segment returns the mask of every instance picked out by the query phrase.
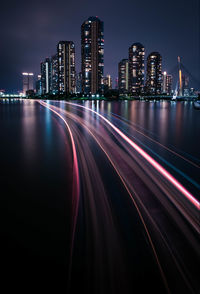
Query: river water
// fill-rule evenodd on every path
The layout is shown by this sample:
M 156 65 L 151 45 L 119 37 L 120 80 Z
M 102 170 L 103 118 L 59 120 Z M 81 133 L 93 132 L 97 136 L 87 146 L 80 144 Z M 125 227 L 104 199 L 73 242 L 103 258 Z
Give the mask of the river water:
M 62 121 L 36 101 L 32 100 L 19 100 L 0 100 L 0 141 L 1 167 L 0 171 L 1 189 L 1 214 L 2 240 L 3 250 L 2 267 L 4 274 L 3 278 L 6 288 L 11 291 L 19 289 L 21 293 L 36 293 L 39 289 L 45 293 L 52 291 L 56 293 L 67 293 L 68 273 L 70 258 L 69 254 L 70 250 L 71 219 L 72 171 L 73 162 L 70 138 Z M 196 199 L 200 199 L 200 111 L 193 108 L 192 102 L 178 102 L 162 101 L 154 102 L 132 101 L 78 101 L 72 102 L 91 109 L 104 116 L 174 176 Z M 87 154 L 86 159 L 94 161 L 103 174 L 102 179 L 114 185 L 109 187 L 112 196 L 116 193 L 118 198 L 109 200 L 113 203 L 113 211 L 119 209 L 123 204 L 129 211 L 127 220 L 121 221 L 120 226 L 129 226 L 135 230 L 136 223 L 131 218 L 132 211 L 127 203 L 120 199 L 120 194 L 126 194 L 109 164 L 93 142 L 88 134 L 74 123 L 71 123 L 72 130 L 83 147 L 88 145 L 90 149 L 80 150 L 79 155 Z M 73 106 L 64 102 L 49 102 L 48 105 L 53 105 L 71 114 L 76 118 L 80 116 L 81 122 L 93 127 L 100 133 L 102 127 L 98 117 L 85 111 L 81 112 Z M 130 268 L 130 273 L 137 276 L 140 283 L 148 276 L 149 287 L 157 291 L 153 288 L 155 284 L 151 279 L 150 272 L 154 269 L 154 265 L 147 265 L 143 273 L 143 267 L 140 263 L 140 258 L 133 253 L 133 257 L 138 261 L 137 269 L 131 267 L 131 253 L 127 253 L 127 258 Z M 76 245 L 76 263 L 73 269 L 74 273 L 73 280 L 74 284 L 81 282 L 83 292 L 89 287 L 81 276 L 87 259 L 80 265 L 84 250 Z M 102 291 L 95 293 L 105 293 L 105 287 L 110 283 L 107 276 L 106 281 L 102 282 Z M 197 281 L 192 277 L 193 289 L 197 289 Z M 134 244 L 134 237 L 131 237 L 128 252 Z M 145 253 L 143 257 L 151 262 L 151 255 Z M 83 236 L 90 225 L 86 226 L 80 231 Z M 92 293 L 99 285 L 93 281 L 94 289 L 87 293 Z M 156 271 L 152 278 L 156 280 L 159 275 Z M 162 291 L 162 285 L 158 283 L 157 290 Z M 93 241 L 92 236 L 88 248 L 92 247 Z M 71 118 L 66 113 L 66 118 L 69 123 Z M 136 282 L 133 277 L 132 289 Z M 80 238 L 85 239 L 82 235 L 77 238 L 81 242 Z M 137 233 L 138 241 L 142 237 Z M 114 143 L 117 139 L 111 136 Z M 127 232 L 127 243 L 130 238 Z M 91 279 L 87 275 L 87 282 Z M 126 213 L 122 212 L 125 219 Z M 132 224 L 128 223 L 129 217 Z M 80 276 L 75 276 L 78 271 Z M 96 211 L 100 214 L 100 208 Z M 79 223 L 81 215 L 79 211 Z M 101 214 L 100 219 L 104 219 Z M 119 293 L 123 292 L 119 288 Z

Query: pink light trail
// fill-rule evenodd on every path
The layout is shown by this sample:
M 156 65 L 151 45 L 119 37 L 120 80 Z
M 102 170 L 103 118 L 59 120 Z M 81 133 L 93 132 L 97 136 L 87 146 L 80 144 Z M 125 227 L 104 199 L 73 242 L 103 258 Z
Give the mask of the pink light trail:
M 74 226 L 72 236 L 72 245 L 73 243 L 74 236 L 75 232 L 75 229 L 78 212 L 79 195 L 80 189 L 79 170 L 78 165 L 78 161 L 76 149 L 74 140 L 71 129 L 70 128 L 67 122 L 62 115 L 61 115 L 56 111 L 50 107 L 49 107 L 47 103 L 39 101 L 38 101 L 42 106 L 47 108 L 53 112 L 62 119 L 65 124 L 67 128 L 69 133 L 72 146 L 73 158 L 73 193 L 72 202 L 74 221 Z
M 70 105 L 71 105 L 85 109 L 94 113 L 101 118 L 117 132 L 126 142 L 130 145 L 144 158 L 161 174 L 183 194 L 199 211 L 200 209 L 200 202 L 178 181 L 165 169 L 158 163 L 140 147 L 129 138 L 119 129 L 107 119 L 102 115 L 95 111 L 87 107 L 69 102 L 65 102 Z

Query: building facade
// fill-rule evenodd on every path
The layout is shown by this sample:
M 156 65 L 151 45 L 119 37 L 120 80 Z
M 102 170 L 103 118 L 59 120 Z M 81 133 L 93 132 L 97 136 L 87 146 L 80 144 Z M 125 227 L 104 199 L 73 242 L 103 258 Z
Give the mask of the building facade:
M 41 79 L 42 93 L 43 95 L 48 94 L 51 92 L 51 62 L 50 58 L 46 58 L 44 62 L 41 62 Z
M 34 75 L 35 74 L 31 73 L 24 72 L 23 74 L 22 72 L 23 82 L 23 94 L 26 95 L 26 92 L 30 90 L 33 90 L 34 88 L 33 83 Z
M 82 93 L 82 72 L 79 72 L 76 76 L 76 93 Z
M 182 75 L 182 88 L 183 96 L 190 96 L 189 85 L 189 77 L 184 75 Z
M 56 94 L 58 93 L 58 58 L 57 54 L 56 54 L 51 57 L 51 93 L 55 95 Z
M 104 93 L 112 89 L 112 80 L 111 75 L 108 74 L 107 76 L 103 78 L 104 89 Z
M 129 63 L 128 59 L 123 59 L 119 62 L 118 67 L 118 83 L 119 93 L 128 93 L 129 73 Z
M 168 75 L 167 72 L 163 72 L 162 77 L 162 94 L 168 95 L 172 95 L 172 75 Z
M 145 49 L 143 45 L 139 43 L 134 43 L 129 49 L 129 92 L 133 95 L 139 95 L 144 93 L 144 78 L 145 68 L 144 63 L 145 53 Z
M 101 94 L 103 91 L 103 84 L 104 62 L 104 25 L 102 21 L 96 17 L 91 17 L 82 24 L 81 29 L 81 48 L 82 64 L 81 68 L 82 74 L 82 89 L 83 93 L 88 94 Z
M 161 55 L 157 52 L 153 52 L 148 56 L 147 61 L 147 67 L 146 86 L 146 93 L 150 95 L 160 95 L 162 92 L 162 59 Z
M 64 93 L 71 94 L 75 93 L 75 86 L 76 88 L 75 79 L 75 46 L 73 42 L 71 41 L 60 41 L 57 46 L 58 67 L 58 92 L 60 93 Z
M 40 96 L 41 94 L 42 96 L 42 86 L 41 79 L 41 75 L 39 75 L 37 76 L 36 87 L 36 94 Z

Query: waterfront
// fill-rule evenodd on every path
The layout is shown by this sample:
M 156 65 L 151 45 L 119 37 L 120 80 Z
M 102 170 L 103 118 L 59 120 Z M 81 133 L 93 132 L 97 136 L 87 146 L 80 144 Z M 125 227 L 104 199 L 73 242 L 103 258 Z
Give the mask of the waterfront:
M 69 271 L 71 282 L 71 290 L 73 294 L 80 286 L 89 293 L 123 293 L 131 293 L 139 285 L 142 293 L 147 289 L 159 293 L 169 292 L 176 293 L 197 293 L 198 285 L 198 256 L 197 249 L 199 241 L 196 231 L 198 224 L 197 210 L 188 199 L 135 150 L 132 150 L 125 136 L 136 144 L 167 171 L 198 200 L 200 183 L 199 175 L 200 163 L 200 112 L 194 109 L 191 102 L 152 102 L 132 101 L 112 102 L 103 101 L 61 102 L 51 101 L 19 100 L 7 101 L 0 101 L 1 173 L 3 196 L 2 214 L 3 220 L 3 235 L 5 276 L 10 277 L 22 292 L 36 290 L 39 286 L 44 291 L 52 289 L 59 294 L 68 288 Z M 72 132 L 77 157 L 74 157 L 70 134 L 65 121 Z M 78 171 L 73 179 L 73 164 L 77 161 Z M 106 120 L 112 123 L 118 129 L 118 134 Z M 123 133 L 123 139 L 119 131 Z

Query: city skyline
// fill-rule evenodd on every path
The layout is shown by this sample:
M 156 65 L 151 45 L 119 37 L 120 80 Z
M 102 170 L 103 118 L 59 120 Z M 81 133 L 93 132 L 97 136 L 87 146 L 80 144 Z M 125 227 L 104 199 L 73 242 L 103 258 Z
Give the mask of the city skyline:
M 0 175 L 2 191 L 2 276 L 3 286 L 9 294 L 18 291 L 22 294 L 32 293 L 85 294 L 131 294 L 135 293 L 174 294 L 197 294 L 200 288 L 199 272 L 200 188 L 200 0 L 183 1 L 137 0 L 67 0 L 37 0 L 33 1 L 17 0 L 2 3 L 0 23 L 2 29 L 0 51 L 0 72 L 1 170 Z
M 114 4 L 109 2 L 106 7 L 103 0 L 101 7 L 98 3 L 95 8 L 91 1 L 86 1 L 85 7 L 78 1 L 80 9 L 76 10 L 73 4 L 69 4 L 69 12 L 72 8 L 74 17 L 68 17 L 66 24 L 62 21 L 52 23 L 52 15 L 54 15 L 54 19 L 58 19 L 59 8 L 54 11 L 50 0 L 48 7 L 38 3 L 38 8 L 32 9 L 36 14 L 30 16 L 30 20 L 25 28 L 25 16 L 16 26 L 9 30 L 10 24 L 4 30 L 1 54 L 2 64 L 0 72 L 0 88 L 4 88 L 9 91 L 14 90 L 20 90 L 21 86 L 21 72 L 34 72 L 36 77 L 39 72 L 38 64 L 47 57 L 51 56 L 55 50 L 55 45 L 61 40 L 71 40 L 75 43 L 76 51 L 76 73 L 80 72 L 81 64 L 81 46 L 80 29 L 82 22 L 91 15 L 96 15 L 104 22 L 105 40 L 105 65 L 104 76 L 110 74 L 114 81 L 118 74 L 118 64 L 120 60 L 128 58 L 127 48 L 131 46 L 134 42 L 140 42 L 144 45 L 147 57 L 152 51 L 157 51 L 163 56 L 163 70 L 170 73 L 177 61 L 177 55 L 181 56 L 185 65 L 190 71 L 194 77 L 198 78 L 199 63 L 198 44 L 198 2 L 194 1 L 181 7 L 182 11 L 187 10 L 187 20 L 183 21 L 182 17 L 178 14 L 178 10 L 181 0 L 177 3 L 167 2 L 164 13 L 157 0 L 152 2 L 152 7 L 145 1 L 146 8 L 143 14 L 137 15 L 141 11 L 141 7 L 128 1 L 124 2 L 125 13 L 120 16 L 122 5 L 117 0 L 115 3 L 115 8 L 112 15 L 105 12 Z M 9 68 L 4 64 L 3 56 L 12 59 Z M 159 12 L 157 22 L 151 22 L 150 13 L 154 18 L 156 11 Z M 17 43 L 17 48 L 14 53 L 10 51 L 10 45 Z M 136 12 L 131 18 L 129 10 L 132 6 Z M 32 36 L 29 32 L 27 28 L 31 31 L 35 28 L 37 33 Z M 3 10 L 8 14 L 8 8 L 5 3 Z M 15 16 L 11 20 L 11 24 L 16 24 Z M 18 10 L 23 1 L 19 1 L 16 9 Z M 172 16 L 177 16 L 173 20 L 173 25 L 170 21 Z M 141 17 L 144 22 L 138 22 Z M 170 45 L 166 46 L 165 42 Z M 8 46 L 5 48 L 6 42 Z M 42 17 L 42 12 L 45 12 Z M 151 38 L 149 35 L 151 31 Z
M 41 64 L 40 69 L 41 71 L 36 82 L 36 89 L 35 93 L 37 96 L 46 95 L 62 95 L 85 94 L 89 97 L 97 94 L 101 96 L 108 95 L 112 95 L 112 82 L 113 78 L 108 74 L 104 77 L 104 23 L 98 17 L 90 16 L 81 26 L 81 72 L 77 74 L 76 70 L 75 55 L 75 45 L 73 41 L 60 41 L 57 45 L 57 53 L 46 59 Z M 191 85 L 190 79 L 191 77 L 189 72 L 181 62 L 181 58 L 178 56 L 176 69 L 173 76 L 163 70 L 162 65 L 163 61 L 162 56 L 159 52 L 152 52 L 146 57 L 145 46 L 140 43 L 133 43 L 128 49 L 128 59 L 122 59 L 118 64 L 118 82 L 115 86 L 115 89 L 118 90 L 118 94 L 122 94 L 134 96 L 153 95 L 169 95 L 189 96 L 198 93 L 199 88 L 195 89 Z M 30 92 L 27 94 L 30 96 Z

